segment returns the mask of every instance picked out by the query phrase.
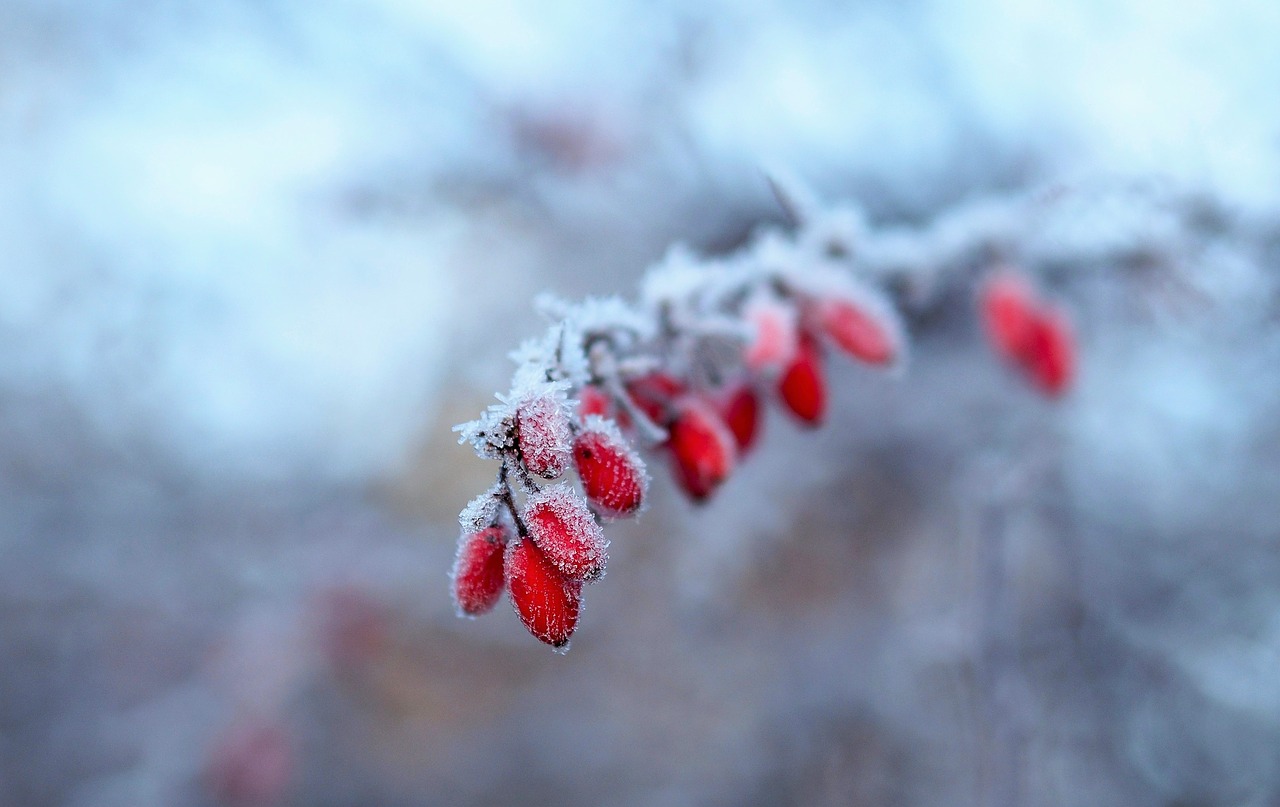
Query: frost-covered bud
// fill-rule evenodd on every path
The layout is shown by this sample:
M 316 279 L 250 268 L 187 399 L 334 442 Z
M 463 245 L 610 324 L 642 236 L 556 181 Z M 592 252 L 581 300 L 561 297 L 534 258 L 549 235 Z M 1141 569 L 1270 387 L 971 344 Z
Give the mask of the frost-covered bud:
M 516 411 L 516 424 L 517 442 L 523 463 L 530 473 L 549 479 L 561 476 L 568 464 L 571 439 L 570 423 L 562 401 L 552 394 L 544 394 L 531 397 L 521 402 Z
M 577 471 L 588 500 L 603 515 L 616 518 L 634 514 L 643 506 L 648 481 L 643 461 L 627 443 L 613 423 L 596 416 L 588 418 L 575 440 L 573 450 Z
M 813 301 L 809 305 L 808 317 L 816 330 L 849 356 L 874 365 L 889 365 L 899 360 L 902 354 L 904 341 L 898 317 L 889 304 L 870 292 L 850 288 Z
M 795 358 L 778 381 L 778 393 L 786 408 L 805 425 L 815 427 L 820 425 L 825 415 L 827 394 L 821 349 L 815 340 L 806 335 L 801 338 L 800 348 Z
M 674 466 L 675 478 L 685 492 L 696 502 L 704 501 L 722 484 L 734 468 L 736 461 L 735 438 L 716 412 L 703 401 L 692 396 L 685 396 L 676 403 L 676 415 L 671 425 L 669 447 Z
M 496 484 L 492 489 L 470 501 L 459 514 L 459 522 L 464 533 L 472 533 L 479 532 L 493 525 L 497 522 L 500 503 L 499 496 L 502 490 Z
M 582 582 L 565 578 L 557 568 L 530 539 L 520 538 L 509 545 L 505 562 L 507 574 L 507 590 L 515 611 L 526 628 L 534 637 L 556 648 L 566 648 L 578 621 Z
M 504 557 L 507 540 L 507 532 L 502 526 L 494 526 L 472 533 L 464 533 L 459 540 L 458 550 L 452 574 L 452 591 L 456 607 L 460 616 L 475 616 L 491 610 L 501 595 L 504 582 Z
M 762 413 L 758 396 L 752 385 L 744 380 L 727 388 L 718 398 L 718 407 L 720 416 L 735 438 L 739 456 L 745 455 L 753 446 L 759 431 Z
M 602 577 L 607 561 L 607 542 L 599 525 L 583 499 L 566 483 L 537 492 L 529 497 L 522 518 L 533 541 L 559 571 L 568 578 L 576 580 L 594 580 Z
M 742 313 L 743 318 L 751 328 L 751 336 L 744 349 L 743 360 L 748 370 L 756 374 L 766 374 L 779 372 L 791 362 L 798 347 L 799 334 L 797 313 L 794 306 L 772 297 L 757 297 L 745 306 Z

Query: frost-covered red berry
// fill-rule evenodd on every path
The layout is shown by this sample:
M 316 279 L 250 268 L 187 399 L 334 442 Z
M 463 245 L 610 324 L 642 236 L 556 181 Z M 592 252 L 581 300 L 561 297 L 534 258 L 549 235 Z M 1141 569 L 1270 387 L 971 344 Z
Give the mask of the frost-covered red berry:
M 576 627 L 580 609 L 581 581 L 567 579 L 533 542 L 527 538 L 519 538 L 509 545 L 505 563 L 507 572 L 507 590 L 515 611 L 526 628 L 534 637 L 558 649 L 566 646 Z
M 475 616 L 490 611 L 502 594 L 504 579 L 504 558 L 507 540 L 506 530 L 500 526 L 493 526 L 480 531 L 461 535 L 453 573 L 453 596 L 459 615 Z
M 562 402 L 551 393 L 531 397 L 520 404 L 516 411 L 516 433 L 521 459 L 530 473 L 546 478 L 560 477 L 568 465 L 571 438 L 570 423 Z
M 590 417 L 575 439 L 573 450 L 577 471 L 587 498 L 598 511 L 609 517 L 620 517 L 633 514 L 641 508 L 647 488 L 647 477 L 642 460 L 629 446 L 613 424 L 598 417 Z
M 687 494 L 695 501 L 702 501 L 709 497 L 730 474 L 736 462 L 735 438 L 718 414 L 708 404 L 692 396 L 685 396 L 676 403 L 676 415 L 670 427 L 670 440 L 668 446 L 673 462 L 676 480 Z
M 753 387 L 748 382 L 742 382 L 728 388 L 719 398 L 719 412 L 722 419 L 734 437 L 740 456 L 746 454 L 753 446 L 758 434 L 762 415 L 759 398 Z
M 868 296 L 861 297 L 851 294 L 843 296 L 831 296 L 814 301 L 811 305 L 813 322 L 817 330 L 849 356 L 874 365 L 887 365 L 896 361 L 901 350 L 901 338 L 895 321 L 887 306 Z
M 751 336 L 743 351 L 743 360 L 748 370 L 756 374 L 762 374 L 778 372 L 792 361 L 798 347 L 799 338 L 797 313 L 792 305 L 770 297 L 753 299 L 743 308 L 742 316 L 751 328 Z
M 827 395 L 821 348 L 811 336 L 803 335 L 799 351 L 778 382 L 777 388 L 780 397 L 787 409 L 803 423 L 810 426 L 819 426 L 825 415 Z
M 607 545 L 600 527 L 584 500 L 566 483 L 535 492 L 529 496 L 522 519 L 533 541 L 545 556 L 568 578 L 578 580 L 595 580 L 603 575 L 607 561 Z

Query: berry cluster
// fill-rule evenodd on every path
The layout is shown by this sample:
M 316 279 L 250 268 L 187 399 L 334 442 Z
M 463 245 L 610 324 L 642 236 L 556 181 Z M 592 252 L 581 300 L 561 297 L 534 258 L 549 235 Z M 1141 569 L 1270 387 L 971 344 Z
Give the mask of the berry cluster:
M 724 483 L 758 438 L 765 405 L 773 402 L 803 427 L 819 427 L 827 411 L 826 357 L 833 350 L 874 368 L 894 369 L 906 362 L 906 338 L 900 307 L 884 279 L 860 268 L 852 240 L 828 233 L 816 238 L 810 226 L 790 239 L 769 232 L 743 251 L 719 260 L 699 259 L 677 249 L 647 275 L 638 303 L 612 299 L 573 304 L 543 299 L 541 306 L 556 322 L 542 339 L 529 342 L 513 355 L 518 365 L 511 390 L 477 420 L 455 427 L 480 455 L 501 462 L 496 484 L 461 512 L 462 533 L 452 580 L 458 613 L 471 617 L 491 610 L 505 590 L 523 624 L 535 637 L 556 648 L 566 648 L 578 622 L 583 586 L 604 576 L 608 548 L 600 523 L 636 514 L 645 505 L 649 479 L 637 445 L 668 466 L 677 485 L 695 502 L 704 502 Z M 993 276 L 983 288 L 979 307 L 996 350 L 1024 370 L 1042 391 L 1055 397 L 1065 390 L 1072 376 L 1074 348 L 1063 313 L 1047 303 L 1027 280 L 1008 272 Z M 784 205 L 796 220 L 794 198 L 780 193 Z M 572 467 L 577 485 L 565 477 Z

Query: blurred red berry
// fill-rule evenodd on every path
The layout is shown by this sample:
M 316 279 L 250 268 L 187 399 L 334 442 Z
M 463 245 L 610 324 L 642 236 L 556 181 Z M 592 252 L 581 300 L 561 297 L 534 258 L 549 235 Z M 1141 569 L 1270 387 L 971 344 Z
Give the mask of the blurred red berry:
M 699 399 L 686 395 L 676 404 L 676 416 L 670 427 L 669 447 L 674 464 L 676 480 L 687 494 L 695 501 L 704 501 L 723 483 L 733 469 L 736 459 L 735 438 L 715 411 Z
M 989 279 L 983 286 L 980 293 L 980 306 L 983 324 L 988 338 L 997 352 L 1007 358 L 1017 361 L 1026 349 L 1031 330 L 1031 325 L 1038 304 L 1035 293 L 1030 284 L 1021 276 L 1010 273 L 1002 273 Z
M 324 592 L 319 604 L 320 610 L 319 639 L 321 647 L 330 663 L 340 672 L 357 672 L 373 662 L 386 651 L 391 639 L 391 616 L 386 606 L 370 592 L 353 585 L 342 585 Z
M 463 535 L 460 540 L 453 573 L 453 593 L 455 604 L 460 615 L 475 616 L 491 610 L 501 595 L 504 581 L 504 557 L 507 537 L 505 528 L 498 526 L 493 526 L 478 532 Z
M 578 411 L 580 420 L 592 415 L 596 415 L 607 418 L 611 416 L 611 411 L 613 407 L 613 403 L 609 395 L 597 386 L 593 385 L 585 385 L 579 392 L 579 404 Z
M 1074 340 L 1066 315 L 1056 309 L 1046 309 L 1036 313 L 1032 320 L 1023 363 L 1032 380 L 1042 392 L 1051 397 L 1057 397 L 1065 392 L 1073 379 L 1075 366 L 1075 351 Z
M 751 449 L 758 435 L 762 414 L 758 395 L 749 383 L 743 382 L 730 387 L 721 397 L 719 410 L 721 417 L 735 438 L 739 456 L 743 455 Z
M 575 440 L 573 451 L 577 470 L 587 499 L 604 515 L 618 517 L 634 514 L 643 504 L 647 480 L 642 462 L 625 442 L 620 434 L 606 422 L 593 418 L 584 427 Z
M 517 409 L 516 416 L 517 440 L 523 462 L 530 473 L 546 478 L 554 478 L 563 474 L 568 462 L 568 453 L 571 436 L 569 420 L 561 401 L 549 394 L 533 397 L 521 403 Z
M 1030 282 L 1017 274 L 1003 273 L 988 280 L 981 290 L 979 303 L 985 331 L 996 352 L 1020 369 L 1042 393 L 1053 398 L 1062 395 L 1069 387 L 1075 372 L 1075 343 L 1066 314 L 1059 309 L 1042 301 Z
M 837 297 L 814 301 L 812 312 L 814 324 L 828 339 L 849 356 L 874 365 L 884 365 L 892 363 L 898 356 L 899 351 L 897 334 L 887 314 L 876 310 L 873 302 Z
M 806 335 L 802 337 L 799 351 L 778 382 L 778 392 L 787 409 L 803 423 L 815 427 L 820 425 L 825 415 L 827 395 L 821 348 L 814 339 Z
M 643 412 L 656 424 L 664 427 L 668 425 L 673 414 L 672 409 L 674 400 L 685 391 L 685 384 L 672 375 L 659 371 L 628 381 L 625 386 L 628 394 L 637 407 Z
M 743 310 L 743 318 L 752 327 L 752 336 L 744 348 L 743 357 L 744 364 L 752 373 L 759 374 L 778 372 L 792 361 L 798 346 L 798 334 L 797 315 L 794 307 L 779 300 L 765 297 L 751 301 Z
M 211 751 L 205 774 L 206 782 L 215 799 L 228 807 L 268 807 L 284 803 L 294 773 L 295 759 L 287 732 L 280 724 L 264 720 L 251 720 L 233 726 L 216 741 Z
M 580 606 L 581 582 L 565 578 L 550 560 L 528 538 L 520 538 L 510 543 L 506 560 L 508 593 L 517 615 L 530 633 L 539 640 L 558 648 L 566 646 L 576 627 Z
M 531 494 L 526 504 L 523 520 L 533 541 L 545 556 L 569 579 L 582 580 L 595 580 L 602 576 L 607 562 L 607 545 L 600 526 L 582 498 L 569 486 L 563 484 Z

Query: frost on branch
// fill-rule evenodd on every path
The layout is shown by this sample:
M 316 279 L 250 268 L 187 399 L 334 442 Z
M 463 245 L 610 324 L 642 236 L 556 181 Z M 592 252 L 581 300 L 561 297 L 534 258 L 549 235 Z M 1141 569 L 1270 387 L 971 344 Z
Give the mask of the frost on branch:
M 911 317 L 962 292 L 975 301 L 996 353 L 1048 398 L 1066 394 L 1075 372 L 1075 342 L 1066 313 L 1030 280 L 996 268 L 996 256 L 1020 260 L 1028 278 L 1046 246 L 1026 224 L 1028 199 L 972 205 L 919 230 L 874 229 L 853 206 L 824 210 L 808 192 L 775 180 L 779 200 L 795 226 L 792 230 L 762 229 L 742 250 L 729 255 L 706 258 L 678 245 L 645 274 L 636 302 L 612 296 L 573 303 L 543 295 L 536 305 L 553 323 L 543 337 L 528 341 L 511 355 L 517 366 L 510 390 L 476 420 L 455 428 L 481 457 L 501 462 L 495 486 L 464 509 L 454 592 L 461 612 L 470 616 L 488 609 L 500 592 L 499 575 L 522 622 L 538 639 L 563 650 L 577 625 L 582 586 L 603 576 L 607 555 L 601 522 L 637 514 L 648 500 L 648 482 L 642 451 L 669 468 L 676 485 L 694 502 L 706 502 L 723 487 L 757 439 L 768 403 L 780 408 L 802 427 L 817 428 L 829 414 L 827 354 L 843 356 L 872 371 L 905 369 Z M 548 488 L 543 480 L 562 478 L 571 468 L 576 474 Z

